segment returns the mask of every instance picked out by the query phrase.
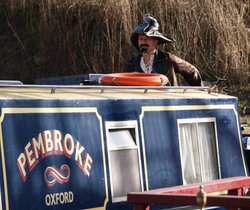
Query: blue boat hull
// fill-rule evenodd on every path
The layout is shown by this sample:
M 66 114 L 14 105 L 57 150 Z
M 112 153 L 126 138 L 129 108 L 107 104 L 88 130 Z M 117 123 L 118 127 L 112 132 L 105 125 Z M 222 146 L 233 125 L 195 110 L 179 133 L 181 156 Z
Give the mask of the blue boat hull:
M 132 99 L 116 98 L 94 99 L 90 100 L 80 99 L 42 99 L 38 98 L 24 99 L 0 99 L 1 123 L 1 191 L 2 209 L 16 210 L 43 209 L 65 210 L 100 209 L 132 209 L 132 206 L 123 200 L 114 202 L 112 198 L 109 159 L 107 144 L 106 122 L 118 122 L 135 121 L 138 125 L 138 129 L 142 190 L 146 190 L 183 184 L 179 138 L 177 123 L 178 119 L 187 119 L 212 118 L 216 119 L 220 173 L 220 178 L 239 176 L 247 176 L 247 171 L 242 149 L 238 111 L 236 98 L 185 98 Z

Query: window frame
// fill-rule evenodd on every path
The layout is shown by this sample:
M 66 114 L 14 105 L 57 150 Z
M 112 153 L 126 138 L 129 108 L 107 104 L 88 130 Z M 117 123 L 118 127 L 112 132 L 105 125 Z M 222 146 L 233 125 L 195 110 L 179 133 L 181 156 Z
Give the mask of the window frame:
M 137 150 L 137 155 L 139 170 L 139 174 L 141 191 L 144 191 L 143 181 L 142 172 L 141 155 L 140 150 L 140 146 L 138 128 L 138 124 L 136 120 L 130 120 L 128 121 L 106 121 L 105 124 L 106 137 L 108 158 L 108 165 L 110 178 L 111 198 L 113 203 L 125 201 L 127 201 L 127 196 L 118 197 L 114 197 L 113 188 L 113 182 L 111 170 L 112 166 L 110 154 L 110 151 L 125 150 L 134 149 L 132 150 Z M 136 147 L 116 147 L 118 148 L 112 147 L 110 150 L 109 139 L 109 134 L 110 130 L 117 130 L 120 129 L 124 129 L 122 130 L 130 129 L 134 129 L 135 133 L 135 139 L 133 139 L 135 144 L 136 144 Z
M 210 118 L 193 118 L 177 119 L 178 138 L 179 142 L 180 161 L 181 163 L 182 182 L 184 183 L 184 178 L 183 161 L 181 147 L 181 136 L 180 125 L 187 124 L 195 124 L 197 129 L 198 124 L 201 123 L 213 123 L 214 127 L 214 138 L 215 148 L 217 168 L 218 174 L 218 178 L 221 179 L 221 169 L 219 151 L 217 129 L 217 127 L 216 118 L 212 117 Z M 201 176 L 201 180 L 203 183 L 204 179 L 204 173 L 202 173 Z M 198 140 L 199 147 L 200 147 L 199 138 Z M 199 158 L 200 156 L 201 155 L 199 151 Z M 196 137 L 198 138 L 200 137 Z M 188 182 L 187 184 L 189 184 Z

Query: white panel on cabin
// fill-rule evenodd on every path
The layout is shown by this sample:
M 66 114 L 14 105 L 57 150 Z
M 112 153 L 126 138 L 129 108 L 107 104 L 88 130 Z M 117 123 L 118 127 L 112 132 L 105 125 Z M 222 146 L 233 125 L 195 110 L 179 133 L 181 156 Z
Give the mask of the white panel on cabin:
M 129 148 L 136 148 L 136 145 L 129 131 L 130 130 L 111 130 L 109 133 L 109 148 L 111 149 L 124 148 L 124 147 Z
M 138 134 L 137 125 L 137 121 L 113 121 L 111 122 L 106 122 L 107 146 L 108 150 L 109 168 L 112 198 L 112 202 L 117 202 L 126 201 L 127 197 L 127 193 L 134 191 L 143 191 L 142 177 L 141 170 L 140 155 Z
M 114 198 L 126 196 L 128 192 L 141 191 L 141 184 L 140 180 L 139 167 L 137 151 L 136 149 L 128 149 L 126 150 L 119 150 L 111 151 L 110 154 L 110 158 L 112 166 L 111 168 L 112 178 L 113 196 Z

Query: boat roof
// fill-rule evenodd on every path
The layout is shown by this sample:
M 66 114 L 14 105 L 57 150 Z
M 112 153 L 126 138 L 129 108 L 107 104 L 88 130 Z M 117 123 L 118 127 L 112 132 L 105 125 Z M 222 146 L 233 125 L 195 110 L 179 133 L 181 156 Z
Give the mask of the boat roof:
M 237 97 L 221 94 L 215 93 L 208 87 L 182 87 L 150 86 L 90 86 L 72 85 L 68 86 L 62 85 L 33 85 L 5 84 L 0 86 L 0 100 L 9 99 L 76 99 L 83 99 L 87 100 L 100 99 L 172 99 L 170 98 L 179 99 L 183 99 L 187 98 L 192 99 L 210 99 L 223 98 L 228 99 Z

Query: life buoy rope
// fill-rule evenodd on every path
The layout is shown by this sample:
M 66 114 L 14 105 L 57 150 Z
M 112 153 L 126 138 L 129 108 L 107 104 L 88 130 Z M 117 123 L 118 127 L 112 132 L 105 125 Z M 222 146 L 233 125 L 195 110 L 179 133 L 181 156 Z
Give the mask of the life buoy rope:
M 168 79 L 165 75 L 159 74 L 138 73 L 133 73 L 135 72 L 129 73 L 123 72 L 125 73 L 110 73 L 112 74 L 103 75 L 100 79 L 100 84 L 104 85 L 108 85 L 127 86 L 161 86 L 170 84 Z

